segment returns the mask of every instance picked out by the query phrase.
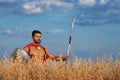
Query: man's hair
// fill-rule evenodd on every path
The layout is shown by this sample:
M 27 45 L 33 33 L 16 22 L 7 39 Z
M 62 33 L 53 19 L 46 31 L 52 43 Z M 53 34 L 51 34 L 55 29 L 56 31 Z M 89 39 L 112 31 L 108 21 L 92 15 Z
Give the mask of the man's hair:
M 38 30 L 33 30 L 32 33 L 32 37 L 34 37 L 36 33 L 43 34 Z

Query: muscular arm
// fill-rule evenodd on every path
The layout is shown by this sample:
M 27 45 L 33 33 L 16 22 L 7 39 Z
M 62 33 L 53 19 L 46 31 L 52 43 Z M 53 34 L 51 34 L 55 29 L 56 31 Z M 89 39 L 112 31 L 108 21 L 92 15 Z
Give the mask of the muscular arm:
M 46 53 L 49 57 L 49 58 L 53 60 L 60 61 L 60 57 L 59 56 L 55 56 L 50 53 L 48 49 L 46 49 Z M 70 58 L 68 57 L 70 56 L 65 56 L 67 57 L 62 57 L 63 62 L 64 61 Z
M 55 60 L 55 56 L 50 53 L 48 49 L 45 48 L 45 49 L 47 56 L 49 56 L 50 59 Z
M 22 49 L 28 54 L 29 54 L 29 48 L 30 47 L 26 46 Z

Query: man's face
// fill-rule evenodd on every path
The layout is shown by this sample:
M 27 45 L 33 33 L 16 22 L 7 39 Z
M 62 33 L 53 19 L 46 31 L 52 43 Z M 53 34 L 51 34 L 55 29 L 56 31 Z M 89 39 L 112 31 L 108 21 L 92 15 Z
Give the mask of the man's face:
M 35 36 L 34 34 L 33 39 L 34 43 L 39 44 L 41 43 L 42 35 L 39 33 L 35 33 Z

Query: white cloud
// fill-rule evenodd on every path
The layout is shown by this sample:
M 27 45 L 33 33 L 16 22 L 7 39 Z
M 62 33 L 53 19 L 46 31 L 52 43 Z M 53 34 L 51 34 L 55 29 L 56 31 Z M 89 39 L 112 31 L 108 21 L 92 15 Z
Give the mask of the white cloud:
M 28 14 L 36 14 L 41 13 L 45 11 L 55 9 L 53 8 L 58 8 L 67 9 L 65 8 L 70 9 L 73 7 L 73 3 L 60 1 L 61 0 L 54 0 L 56 1 L 50 0 L 41 0 L 39 1 L 33 1 L 29 2 L 27 1 L 22 5 L 23 11 L 23 13 Z
M 13 34 L 13 31 L 9 29 L 8 29 L 4 32 L 7 34 Z
M 0 35 L 9 37 L 13 37 L 14 35 L 14 31 L 11 29 L 8 29 L 4 30 L 4 31 L 0 33 Z
M 51 6 L 61 7 L 68 8 L 72 8 L 73 6 L 73 4 L 68 2 L 63 2 L 59 0 L 54 0 L 56 1 L 52 0 L 54 1 L 50 0 L 45 0 L 41 1 L 42 6 L 43 5 L 47 5 L 45 6 L 49 9 L 51 9 Z
M 79 0 L 78 3 L 79 5 L 88 6 L 93 6 L 95 4 L 95 0 Z
M 54 28 L 56 29 L 52 29 L 47 32 L 47 33 L 58 34 L 63 32 L 63 30 L 58 28 Z
M 13 2 L 17 0 L 15 0 L 0 0 L 0 2 Z
M 10 37 L 23 37 L 27 35 L 29 35 L 29 34 L 31 31 L 31 29 L 25 28 L 20 26 L 18 27 L 11 28 L 9 29 L 5 29 L 1 31 L 3 32 L 0 32 L 0 35 Z
M 41 7 L 40 7 L 38 2 L 30 2 L 26 3 L 23 5 L 22 6 L 25 12 L 25 13 L 30 14 L 42 13 L 43 11 Z
M 107 0 L 100 0 L 99 4 L 103 5 L 107 3 L 109 1 Z
M 6 16 L 6 13 L 9 14 L 28 15 L 37 15 L 43 13 L 48 13 L 49 9 L 52 12 L 57 11 L 61 12 L 60 11 L 64 13 L 64 11 L 67 12 L 69 10 L 74 11 L 72 12 L 66 13 L 69 15 L 75 15 L 83 19 L 79 20 L 84 24 L 89 23 L 89 20 L 91 20 L 90 24 L 105 23 L 113 22 L 114 23 L 120 23 L 120 4 L 119 6 L 120 0 L 5 0 L 0 0 L 0 13 L 4 14 L 4 12 Z M 76 1 L 77 1 L 78 5 L 74 5 L 76 4 Z M 104 22 L 100 20 L 103 19 L 104 19 Z M 105 6 L 100 6 L 103 5 Z M 54 30 L 53 32 L 55 32 Z M 72 9 L 74 10 L 71 10 Z
M 45 12 L 49 10 L 56 10 L 54 9 L 62 11 L 67 11 L 73 8 L 74 7 L 74 3 L 65 1 L 57 0 L 19 0 L 21 1 L 17 0 L 0 0 L 0 4 L 3 4 L 1 5 L 0 6 L 0 13 L 9 12 L 18 13 L 16 14 L 21 14 L 32 15 L 33 13 L 33 15 Z

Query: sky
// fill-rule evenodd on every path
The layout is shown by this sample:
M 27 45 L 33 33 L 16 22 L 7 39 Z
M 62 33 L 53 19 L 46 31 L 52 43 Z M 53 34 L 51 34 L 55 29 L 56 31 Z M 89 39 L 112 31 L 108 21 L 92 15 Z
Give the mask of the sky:
M 75 56 L 85 58 L 89 58 L 89 57 L 94 59 L 97 57 L 105 56 L 109 56 L 110 54 L 114 57 L 119 56 L 120 54 L 120 36 L 119 38 L 120 32 L 120 4 L 119 6 L 120 0 L 0 0 L 0 57 L 3 57 L 5 53 L 11 54 L 12 50 L 16 48 L 22 48 L 27 44 L 31 42 L 32 42 L 31 33 L 34 30 L 40 30 L 43 34 L 42 38 L 42 42 L 41 44 L 48 49 L 51 53 L 55 55 L 59 55 L 59 52 L 62 51 L 63 55 L 66 55 L 67 51 L 68 42 L 70 31 L 72 20 L 75 15 L 76 19 L 74 29 L 72 35 L 71 51 L 70 56 L 74 59 Z

